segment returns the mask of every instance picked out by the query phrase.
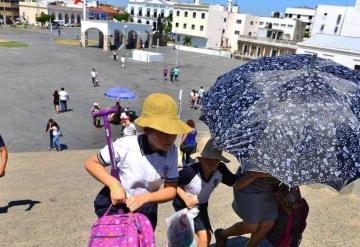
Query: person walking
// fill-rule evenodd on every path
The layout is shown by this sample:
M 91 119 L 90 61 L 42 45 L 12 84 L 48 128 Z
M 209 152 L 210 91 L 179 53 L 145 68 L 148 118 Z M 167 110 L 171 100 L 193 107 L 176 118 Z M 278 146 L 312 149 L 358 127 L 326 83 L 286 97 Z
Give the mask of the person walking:
M 182 141 L 180 147 L 181 152 L 182 150 L 182 162 L 184 167 L 186 167 L 189 163 L 190 165 L 190 155 L 196 151 L 197 141 L 196 143 L 197 129 L 195 128 L 195 124 L 193 120 L 190 119 L 185 123 L 192 128 L 190 132 L 182 136 Z
M 53 132 L 53 143 L 57 151 L 61 151 L 60 136 L 61 138 L 62 134 L 60 130 L 60 128 L 57 123 L 54 123 L 51 128 Z
M 195 89 L 194 88 L 190 94 L 190 108 L 195 110 L 196 106 L 197 98 L 198 100 L 198 95 Z
M 163 69 L 163 74 L 165 82 L 167 80 L 168 72 L 168 67 L 166 64 Z
M 200 104 L 202 103 L 202 101 L 205 91 L 203 87 L 204 86 L 200 86 L 200 89 L 198 91 L 198 96 L 199 94 L 198 101 L 197 103 Z
M 90 74 L 91 74 L 92 81 L 94 88 L 96 86 L 97 82 L 97 73 L 95 69 L 96 68 L 93 68 Z
M 59 96 L 61 108 L 61 112 L 66 112 L 68 110 L 67 107 L 67 101 L 70 100 L 69 97 L 68 93 L 67 93 L 63 87 L 62 87 L 60 91 L 59 92 Z
M 112 56 L 114 61 L 117 61 L 118 59 L 118 57 L 115 51 L 114 53 L 113 51 Z
M 175 67 L 174 69 L 174 73 L 175 81 L 179 81 L 179 75 L 180 71 L 178 67 Z
M 8 153 L 7 148 L 3 139 L 0 133 L 0 155 L 1 153 L 0 162 L 0 177 L 6 176 L 5 175 L 5 171 L 7 163 L 8 157 Z
M 170 79 L 172 83 L 174 80 L 173 81 L 174 77 L 174 68 L 171 68 L 170 75 Z
M 125 64 L 126 60 L 125 56 L 122 56 L 120 60 L 121 60 L 122 65 L 120 66 L 123 68 L 125 68 Z
M 58 92 L 56 89 L 53 94 L 53 100 L 54 108 L 56 113 L 59 114 L 59 105 L 60 101 L 59 97 L 60 97 Z
M 50 142 L 49 145 L 48 150 L 50 150 L 54 147 L 53 142 L 54 137 L 53 132 L 52 126 L 57 125 L 57 124 L 53 119 L 49 119 L 47 123 L 45 133 L 49 133 L 49 138 Z
M 93 117 L 93 124 L 98 130 L 101 129 L 102 125 L 101 127 L 101 120 L 100 116 L 96 116 L 98 117 Z M 101 109 L 100 105 L 99 104 L 95 102 L 92 107 L 91 109 L 91 113 L 95 113 L 100 111 Z

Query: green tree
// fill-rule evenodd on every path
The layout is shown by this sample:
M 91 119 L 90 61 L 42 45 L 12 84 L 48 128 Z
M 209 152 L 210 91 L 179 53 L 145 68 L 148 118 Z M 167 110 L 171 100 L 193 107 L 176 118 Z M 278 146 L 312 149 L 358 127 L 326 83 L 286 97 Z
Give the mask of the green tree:
M 125 12 L 121 14 L 115 14 L 114 13 L 113 18 L 120 22 L 123 21 L 128 21 L 130 16 L 129 13 Z
M 46 13 L 41 12 L 40 16 L 38 17 L 36 17 L 36 21 L 41 23 L 41 26 L 44 26 L 45 23 L 51 21 L 53 21 L 53 17 L 50 15 L 44 14 Z
M 189 36 L 185 36 L 184 38 L 183 45 L 191 46 L 192 40 L 193 39 Z

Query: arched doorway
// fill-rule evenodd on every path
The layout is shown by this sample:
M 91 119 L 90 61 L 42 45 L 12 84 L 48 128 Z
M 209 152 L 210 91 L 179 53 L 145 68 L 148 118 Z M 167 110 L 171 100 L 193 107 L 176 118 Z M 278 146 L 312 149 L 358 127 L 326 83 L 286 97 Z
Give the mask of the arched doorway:
M 60 12 L 58 15 L 58 20 L 62 20 L 63 18 L 62 19 L 62 14 Z
M 71 14 L 71 19 L 70 17 L 71 23 L 75 23 L 75 18 L 73 14 Z
M 141 36 L 142 41 L 144 42 L 144 46 L 145 48 L 149 48 L 150 42 L 150 33 L 146 31 L 142 33 Z
M 114 50 L 115 48 L 115 50 L 119 49 L 119 48 L 123 43 L 124 38 L 124 34 L 119 30 L 114 30 L 113 35 L 113 37 L 111 41 L 110 39 L 111 44 L 112 44 L 110 48 L 110 49 Z
M 138 35 L 135 31 L 131 30 L 128 33 L 128 38 L 126 48 L 129 49 L 135 49 L 137 44 L 138 36 Z
M 81 20 L 81 18 L 79 14 L 77 16 L 77 24 L 80 24 Z
M 99 29 L 95 28 L 90 28 L 85 31 L 85 45 L 86 47 L 90 47 L 103 48 L 104 44 L 104 35 Z
M 64 22 L 67 23 L 69 23 L 69 19 L 68 14 L 65 14 L 65 18 Z
M 140 18 L 137 22 L 137 23 L 141 24 L 142 22 Z

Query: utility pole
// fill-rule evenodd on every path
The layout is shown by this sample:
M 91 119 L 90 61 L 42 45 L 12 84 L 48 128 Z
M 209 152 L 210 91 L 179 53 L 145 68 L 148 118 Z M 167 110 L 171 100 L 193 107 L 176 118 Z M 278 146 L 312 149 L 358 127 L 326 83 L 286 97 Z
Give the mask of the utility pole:
M 85 22 L 86 18 L 86 0 L 83 0 L 83 19 Z
M 3 20 L 5 26 L 7 24 L 6 15 L 5 0 L 3 0 Z

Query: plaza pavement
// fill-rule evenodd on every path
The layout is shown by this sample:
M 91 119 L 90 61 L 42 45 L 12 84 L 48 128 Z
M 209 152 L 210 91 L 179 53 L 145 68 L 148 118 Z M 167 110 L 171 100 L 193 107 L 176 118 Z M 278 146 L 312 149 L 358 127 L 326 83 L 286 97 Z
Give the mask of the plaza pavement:
M 48 29 L 34 31 L 4 28 L 0 30 L 0 39 L 13 40 L 27 43 L 30 47 L 19 49 L 11 49 L 0 47 L 0 72 L 1 76 L 0 85 L 0 132 L 6 141 L 11 152 L 36 151 L 46 150 L 48 146 L 48 137 L 45 133 L 45 127 L 48 119 L 53 118 L 61 127 L 63 134 L 62 142 L 67 145 L 70 150 L 98 148 L 104 145 L 103 133 L 93 128 L 90 113 L 90 108 L 94 102 L 98 102 L 103 107 L 113 106 L 115 101 L 107 98 L 103 95 L 106 89 L 117 86 L 126 87 L 136 92 L 138 99 L 131 101 L 122 101 L 121 104 L 139 112 L 143 101 L 146 96 L 155 92 L 163 92 L 169 94 L 178 99 L 179 90 L 184 89 L 183 104 L 181 116 L 183 120 L 192 119 L 197 120 L 199 116 L 199 111 L 194 111 L 189 108 L 188 96 L 192 88 L 198 89 L 202 84 L 206 90 L 214 83 L 217 77 L 239 65 L 241 61 L 194 53 L 179 51 L 180 81 L 173 83 L 163 80 L 162 71 L 164 64 L 174 65 L 176 52 L 170 48 L 159 48 L 165 57 L 165 61 L 160 63 L 143 63 L 128 60 L 126 68 L 122 69 L 119 62 L 114 62 L 110 57 L 111 53 L 103 51 L 97 48 L 86 48 L 58 45 L 51 41 Z M 64 114 L 55 114 L 52 102 L 52 95 L 55 89 L 59 89 L 63 86 L 69 94 L 70 98 L 69 106 L 72 110 Z M 92 68 L 96 68 L 101 86 L 94 88 L 91 83 L 90 72 Z M 62 37 L 74 38 L 78 35 L 79 29 L 71 28 L 62 30 Z M 129 57 L 131 52 L 124 50 L 119 52 Z M 206 126 L 200 123 L 198 127 L 202 130 L 206 130 Z M 119 129 L 114 127 L 115 135 L 119 135 Z
M 85 246 L 90 228 L 95 219 L 92 203 L 101 186 L 83 168 L 84 160 L 105 144 L 103 131 L 97 131 L 92 127 L 89 112 L 92 103 L 96 101 L 103 106 L 111 106 L 114 102 L 104 97 L 103 93 L 106 88 L 114 86 L 125 86 L 137 91 L 138 100 L 126 102 L 131 108 L 138 110 L 144 97 L 150 93 L 158 91 L 165 92 L 177 97 L 178 90 L 182 88 L 187 91 L 202 85 L 207 88 L 215 81 L 216 77 L 238 65 L 240 61 L 190 53 L 180 52 L 180 67 L 182 71 L 180 82 L 172 84 L 162 80 L 162 65 L 174 63 L 174 51 L 170 49 L 161 49 L 165 54 L 166 62 L 149 64 L 129 62 L 127 68 L 122 70 L 119 65 L 110 59 L 110 54 L 94 48 L 82 49 L 75 47 L 60 46 L 49 41 L 48 30 L 27 31 L 7 29 L 0 29 L 0 39 L 5 39 L 25 42 L 29 44 L 29 48 L 19 49 L 0 48 L 0 70 L 2 77 L 0 81 L 0 133 L 4 136 L 10 151 L 8 168 L 5 177 L 0 179 L 0 247 L 31 246 Z M 343 246 L 347 247 L 360 246 L 360 224 L 359 197 L 349 193 L 338 193 L 329 188 L 321 186 L 304 186 L 302 191 L 310 206 L 307 229 L 304 235 L 302 246 L 311 247 Z M 239 220 L 231 209 L 232 191 L 221 184 L 211 198 L 209 211 L 214 229 L 227 226 Z M 63 141 L 70 149 L 62 152 L 41 151 L 47 149 L 48 139 L 44 132 L 46 122 L 52 116 L 61 126 L 65 135 Z M 74 111 L 58 115 L 53 113 L 51 98 L 53 90 L 62 86 L 71 94 L 70 108 Z M 165 246 L 166 232 L 165 220 L 173 211 L 170 203 L 159 206 L 159 223 L 156 232 L 157 246 Z M 89 74 L 92 66 L 98 70 L 102 86 L 97 88 L 92 88 Z M 199 113 L 191 111 L 186 101 L 182 117 L 197 119 Z M 69 29 L 69 33 L 64 35 L 71 37 L 76 34 L 73 29 Z M 197 124 L 201 130 L 206 130 L 205 125 Z M 237 166 L 235 161 L 230 169 L 235 170 Z M 243 246 L 236 241 L 232 246 Z

